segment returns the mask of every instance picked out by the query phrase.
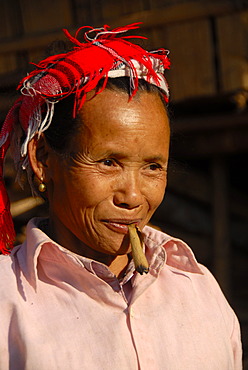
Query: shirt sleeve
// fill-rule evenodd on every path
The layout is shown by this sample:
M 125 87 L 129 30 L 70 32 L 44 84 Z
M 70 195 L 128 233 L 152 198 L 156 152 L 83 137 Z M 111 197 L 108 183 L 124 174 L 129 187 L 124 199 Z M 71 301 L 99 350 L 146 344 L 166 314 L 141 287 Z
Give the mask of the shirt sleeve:
M 212 292 L 215 296 L 215 300 L 216 299 L 227 329 L 228 334 L 229 333 L 233 354 L 233 358 L 234 370 L 242 370 L 242 349 L 241 336 L 240 325 L 237 317 L 235 313 L 229 304 L 222 291 L 218 283 L 215 278 L 209 270 L 205 266 L 201 265 L 200 266 L 207 278 Z
M 234 313 L 233 322 L 233 330 L 231 336 L 231 341 L 233 350 L 234 360 L 234 369 L 237 370 L 241 370 L 242 368 L 242 350 L 241 337 L 240 326 L 237 318 L 235 314 Z

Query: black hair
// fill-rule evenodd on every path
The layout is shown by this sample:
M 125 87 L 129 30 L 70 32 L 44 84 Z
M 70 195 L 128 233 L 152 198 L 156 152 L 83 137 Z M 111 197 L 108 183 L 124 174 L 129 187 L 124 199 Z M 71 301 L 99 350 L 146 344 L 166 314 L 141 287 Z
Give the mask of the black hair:
M 54 114 L 52 122 L 48 129 L 44 133 L 48 143 L 53 150 L 60 154 L 66 154 L 71 140 L 79 128 L 83 123 L 79 117 L 73 118 L 74 98 L 76 97 L 72 94 L 66 98 L 55 104 Z M 106 88 L 112 90 L 125 92 L 129 95 L 131 94 L 130 81 L 130 77 L 120 77 L 116 78 L 109 78 L 107 83 Z M 138 84 L 138 90 L 137 95 L 141 92 L 145 92 L 155 94 L 159 96 L 167 113 L 167 108 L 165 100 L 162 91 L 158 87 L 154 85 L 149 83 L 143 79 L 139 79 Z M 96 91 L 100 90 L 105 80 L 101 80 L 97 86 Z

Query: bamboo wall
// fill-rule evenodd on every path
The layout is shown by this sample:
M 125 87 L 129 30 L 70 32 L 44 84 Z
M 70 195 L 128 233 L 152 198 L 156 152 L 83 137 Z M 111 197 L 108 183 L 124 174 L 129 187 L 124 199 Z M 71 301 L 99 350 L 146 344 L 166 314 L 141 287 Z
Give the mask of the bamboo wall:
M 0 52 L 0 88 L 15 82 L 16 71 L 21 73 L 26 69 L 27 61 L 36 62 L 44 56 L 44 47 L 52 40 L 63 37 L 61 30 L 64 27 L 73 30 L 80 25 L 89 25 L 100 26 L 107 23 L 112 26 L 118 26 L 133 22 L 143 22 L 141 33 L 149 36 L 149 40 L 145 45 L 150 48 L 165 47 L 171 51 L 172 69 L 168 75 L 173 101 L 179 101 L 189 97 L 203 96 L 240 89 L 247 89 L 248 83 L 247 41 L 248 27 L 248 11 L 237 5 L 241 1 L 200 1 L 124 0 L 119 1 L 109 0 L 55 0 L 51 1 L 45 0 L 36 1 L 26 0 L 1 0 Z M 6 73 L 9 77 L 6 82 Z

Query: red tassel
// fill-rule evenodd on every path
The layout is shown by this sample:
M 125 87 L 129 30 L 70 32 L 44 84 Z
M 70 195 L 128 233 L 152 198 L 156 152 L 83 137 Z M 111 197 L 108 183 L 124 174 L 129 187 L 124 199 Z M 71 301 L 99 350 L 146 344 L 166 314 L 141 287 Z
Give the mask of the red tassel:
M 0 136 L 0 141 L 2 145 L 0 149 L 0 253 L 6 254 L 10 253 L 11 248 L 13 248 L 15 237 L 15 233 L 14 226 L 12 218 L 10 211 L 10 203 L 7 192 L 4 182 L 3 175 L 3 166 L 5 155 L 8 149 L 10 144 L 10 140 L 11 132 L 15 123 L 18 118 L 18 112 L 22 101 L 22 97 L 17 99 L 14 105 L 10 110 L 6 117 L 5 121 L 1 129 Z
M 12 218 L 10 211 L 10 204 L 7 192 L 5 186 L 2 174 L 3 168 L 3 160 L 2 153 L 3 151 L 1 147 L 1 151 L 0 158 L 1 156 L 0 163 L 0 251 L 4 254 L 10 254 L 10 249 L 14 247 L 13 246 L 15 238 L 15 233 L 14 226 Z
M 10 212 L 9 208 L 9 204 L 6 205 L 7 208 L 3 210 L 0 214 L 0 252 L 4 254 L 9 254 L 14 245 L 15 236 L 15 232 L 12 218 Z M 2 197 L 2 193 L 0 197 L 1 198 Z M 1 199 L 0 200 L 1 203 Z

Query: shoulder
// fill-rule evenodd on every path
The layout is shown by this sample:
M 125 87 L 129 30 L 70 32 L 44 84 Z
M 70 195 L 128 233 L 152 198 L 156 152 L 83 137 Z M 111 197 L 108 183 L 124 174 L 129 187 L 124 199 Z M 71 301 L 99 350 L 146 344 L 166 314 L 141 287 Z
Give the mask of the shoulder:
M 0 301 L 3 302 L 6 298 L 10 299 L 11 296 L 16 294 L 17 288 L 18 272 L 17 274 L 18 268 L 17 269 L 18 262 L 14 252 L 20 248 L 20 246 L 14 248 L 10 255 L 0 255 Z
M 215 301 L 218 308 L 221 312 L 222 316 L 226 322 L 227 325 L 230 324 L 230 321 L 237 319 L 233 310 L 229 304 L 220 286 L 214 276 L 208 269 L 208 268 L 203 265 L 200 265 L 201 269 L 203 272 L 203 276 L 197 282 L 198 289 L 202 292 L 202 296 L 204 296 L 204 292 L 208 291 L 208 295 L 206 297 L 206 304 L 208 304 L 210 300 L 210 298 Z
M 12 265 L 13 261 L 11 255 L 0 255 L 0 283 L 1 285 L 4 281 L 9 279 L 9 278 L 13 273 Z
M 220 311 L 224 319 L 227 323 L 235 317 L 235 314 L 227 301 L 218 283 L 213 275 L 205 265 L 198 263 L 190 247 L 184 242 L 165 233 L 150 227 L 145 227 L 144 232 L 147 239 L 146 243 L 153 251 L 153 253 L 157 253 L 156 250 L 163 249 L 165 252 L 165 261 L 164 270 L 170 270 L 172 281 L 185 287 L 184 293 L 189 295 L 189 288 L 194 294 L 194 299 L 207 307 L 211 304 L 215 309 Z M 163 271 L 160 276 L 163 280 Z

